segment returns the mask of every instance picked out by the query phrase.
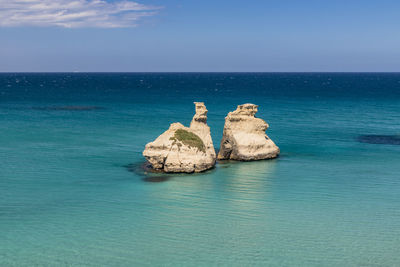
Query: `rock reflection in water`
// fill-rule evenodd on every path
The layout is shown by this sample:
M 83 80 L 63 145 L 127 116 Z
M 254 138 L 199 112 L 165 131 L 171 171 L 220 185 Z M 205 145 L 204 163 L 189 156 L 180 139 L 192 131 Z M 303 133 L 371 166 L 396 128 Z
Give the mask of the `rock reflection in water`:
M 156 176 L 148 175 L 141 179 L 146 182 L 155 183 L 164 182 L 170 180 L 172 177 L 168 175 L 160 175 Z

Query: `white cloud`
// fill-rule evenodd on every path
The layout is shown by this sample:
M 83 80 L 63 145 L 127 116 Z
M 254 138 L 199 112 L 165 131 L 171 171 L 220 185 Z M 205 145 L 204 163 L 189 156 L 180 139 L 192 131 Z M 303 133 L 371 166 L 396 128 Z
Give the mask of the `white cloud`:
M 104 0 L 0 0 L 0 27 L 31 26 L 56 26 L 69 28 L 88 27 L 110 28 L 127 27 L 132 27 L 137 25 L 138 20 L 144 17 L 154 15 L 160 7 L 149 6 L 128 0 L 119 0 L 111 2 Z

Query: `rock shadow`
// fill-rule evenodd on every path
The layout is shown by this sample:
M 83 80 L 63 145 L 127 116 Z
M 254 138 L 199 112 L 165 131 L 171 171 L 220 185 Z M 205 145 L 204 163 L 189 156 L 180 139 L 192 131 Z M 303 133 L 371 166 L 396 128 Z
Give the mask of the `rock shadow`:
M 156 183 L 165 182 L 170 180 L 174 178 L 186 176 L 192 176 L 190 177 L 202 175 L 206 173 L 209 173 L 215 170 L 215 167 L 212 168 L 198 173 L 165 173 L 164 171 L 160 170 L 153 169 L 151 165 L 147 162 L 137 162 L 139 163 L 135 163 L 129 164 L 124 166 L 128 171 L 134 173 L 139 176 L 140 176 L 142 181 L 152 183 Z
M 165 182 L 169 180 L 175 176 L 174 174 L 169 174 L 153 169 L 149 163 L 145 162 L 145 163 L 141 162 L 139 163 L 134 163 L 124 166 L 128 171 L 134 173 L 139 176 L 140 176 L 142 181 L 152 183 L 156 183 Z

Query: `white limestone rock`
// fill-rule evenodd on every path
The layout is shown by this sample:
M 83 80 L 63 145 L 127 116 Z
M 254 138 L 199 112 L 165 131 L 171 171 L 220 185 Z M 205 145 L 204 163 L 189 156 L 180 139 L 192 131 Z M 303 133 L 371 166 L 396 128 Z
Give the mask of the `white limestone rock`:
M 184 173 L 201 172 L 214 167 L 216 160 L 216 155 L 210 133 L 210 129 L 207 123 L 207 110 L 203 102 L 195 102 L 196 109 L 196 113 L 193 118 L 189 128 L 184 126 L 180 123 L 175 123 L 171 124 L 169 129 L 152 142 L 147 144 L 143 154 L 154 169 L 174 173 Z
M 244 104 L 238 106 L 236 110 L 232 112 L 229 112 L 225 120 L 225 124 L 223 133 L 223 137 L 218 155 L 218 160 L 234 160 L 247 161 L 267 159 L 275 158 L 279 155 L 280 151 L 273 141 L 267 136 L 265 132 L 269 126 L 264 120 L 254 117 L 258 110 L 258 106 L 253 104 Z

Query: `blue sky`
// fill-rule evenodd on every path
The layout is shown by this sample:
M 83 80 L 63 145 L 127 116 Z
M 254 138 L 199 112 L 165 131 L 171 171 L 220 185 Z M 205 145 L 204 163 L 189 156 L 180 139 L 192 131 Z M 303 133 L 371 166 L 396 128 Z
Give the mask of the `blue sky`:
M 112 1 L 96 0 L 0 0 L 0 72 L 27 71 L 170 71 L 267 71 L 400 71 L 400 2 L 384 0 L 345 1 L 277 0 L 252 1 L 222 0 L 185 1 L 171 0 L 139 0 L 135 1 L 119 0 Z

